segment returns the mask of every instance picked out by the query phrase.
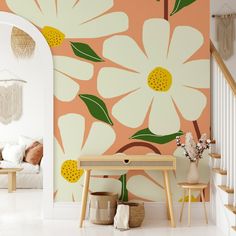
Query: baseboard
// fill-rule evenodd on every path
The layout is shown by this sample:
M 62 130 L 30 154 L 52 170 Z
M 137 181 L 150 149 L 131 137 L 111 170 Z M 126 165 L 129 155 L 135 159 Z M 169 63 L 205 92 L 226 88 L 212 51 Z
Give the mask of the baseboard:
M 54 203 L 54 205 L 52 217 L 53 219 L 68 220 L 79 220 L 80 216 L 80 212 L 81 204 L 79 203 Z M 153 202 L 151 203 L 145 203 L 145 219 L 150 220 L 162 220 L 166 219 L 167 215 L 166 208 L 166 204 L 164 203 Z M 195 203 L 191 203 L 191 215 L 192 219 L 203 219 L 204 221 L 204 214 L 203 203 L 201 202 L 193 202 Z M 173 207 L 174 211 L 175 219 L 179 219 L 180 209 L 181 211 L 181 204 L 183 203 L 174 203 Z M 187 214 L 188 203 L 185 203 L 185 206 L 183 216 L 183 220 L 187 219 Z M 209 203 L 206 203 L 206 207 L 209 216 Z

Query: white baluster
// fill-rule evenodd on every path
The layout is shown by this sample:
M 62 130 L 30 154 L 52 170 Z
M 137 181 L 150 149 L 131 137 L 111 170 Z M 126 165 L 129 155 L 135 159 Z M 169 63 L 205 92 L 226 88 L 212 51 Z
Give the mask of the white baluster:
M 230 188 L 233 189 L 234 187 L 234 155 L 234 142 L 235 144 L 234 137 L 234 109 L 233 105 L 234 95 L 231 89 L 230 90 L 230 141 L 230 147 L 229 147 L 231 162 L 230 167 L 231 177 Z
M 232 142 L 233 146 L 233 154 L 232 156 L 234 160 L 233 168 L 234 178 L 233 176 L 234 180 L 234 206 L 236 206 L 236 97 L 234 93 L 233 102 L 233 110 L 232 108 L 233 112 L 233 138 Z
M 227 186 L 230 187 L 231 183 L 231 173 L 230 169 L 231 163 L 230 146 L 230 88 L 228 84 L 226 82 L 226 101 L 225 105 L 226 109 L 225 115 L 226 129 L 225 131 L 226 137 L 225 143 L 226 141 L 225 152 L 227 162 L 226 165 L 227 165 L 226 168 L 228 174 L 227 175 Z
M 219 88 L 219 99 L 220 97 L 219 104 L 220 110 L 218 116 L 219 116 L 220 124 L 219 141 L 220 141 L 219 145 L 220 145 L 221 163 L 220 168 L 223 169 L 224 163 L 223 150 L 222 145 L 223 147 L 223 134 L 222 136 L 223 132 L 223 80 L 221 74 L 219 74 L 220 85 Z

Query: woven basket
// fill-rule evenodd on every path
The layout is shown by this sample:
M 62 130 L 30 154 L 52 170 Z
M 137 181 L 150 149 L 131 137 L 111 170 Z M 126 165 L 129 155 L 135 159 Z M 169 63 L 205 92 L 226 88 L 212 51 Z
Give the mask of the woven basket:
M 118 204 L 120 204 L 129 205 L 130 209 L 129 214 L 129 227 L 131 228 L 140 227 L 144 219 L 145 213 L 144 203 L 136 202 L 118 202 Z
M 90 220 L 91 223 L 96 224 L 106 225 L 113 224 L 116 211 L 117 205 L 118 194 L 114 193 L 106 192 L 94 192 L 90 194 L 90 212 L 89 216 Z

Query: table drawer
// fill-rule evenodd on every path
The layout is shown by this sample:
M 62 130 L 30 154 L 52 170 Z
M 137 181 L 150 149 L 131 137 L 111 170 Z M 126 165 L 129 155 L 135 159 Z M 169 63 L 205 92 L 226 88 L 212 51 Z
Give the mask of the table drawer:
M 86 161 L 84 160 L 79 162 L 79 167 L 85 169 L 91 168 L 92 169 L 139 169 L 141 170 L 146 169 L 175 169 L 175 162 L 173 161 L 133 161 L 135 160 L 130 161 L 129 159 L 126 159 L 122 161 Z

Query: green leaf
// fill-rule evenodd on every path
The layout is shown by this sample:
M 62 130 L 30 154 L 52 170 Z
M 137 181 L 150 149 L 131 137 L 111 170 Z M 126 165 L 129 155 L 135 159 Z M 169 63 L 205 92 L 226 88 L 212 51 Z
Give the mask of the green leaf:
M 179 132 L 172 134 L 161 136 L 157 136 L 159 135 L 154 134 L 147 128 L 142 130 L 141 130 L 137 132 L 132 136 L 131 135 L 130 139 L 135 139 L 142 140 L 146 141 L 160 144 L 164 144 L 169 142 L 175 139 L 177 135 L 178 136 L 179 136 L 183 135 L 183 131 L 180 130 Z
M 127 202 L 128 200 L 128 191 L 126 185 L 126 174 L 122 175 L 121 176 L 119 179 L 120 180 L 122 184 L 121 195 L 119 199 L 121 201 Z
M 88 44 L 86 44 L 78 42 L 71 42 L 71 46 L 75 55 L 82 58 L 95 62 L 103 62 L 103 59 L 100 58 Z
M 171 16 L 178 12 L 179 11 L 183 8 L 191 4 L 197 0 L 176 0 L 174 8 L 171 14 L 170 14 Z
M 113 123 L 109 116 L 107 108 L 104 102 L 99 98 L 93 95 L 87 94 L 80 94 L 79 97 L 83 100 L 87 107 L 90 113 L 93 117 L 97 119 L 105 122 L 111 125 L 113 125 Z

